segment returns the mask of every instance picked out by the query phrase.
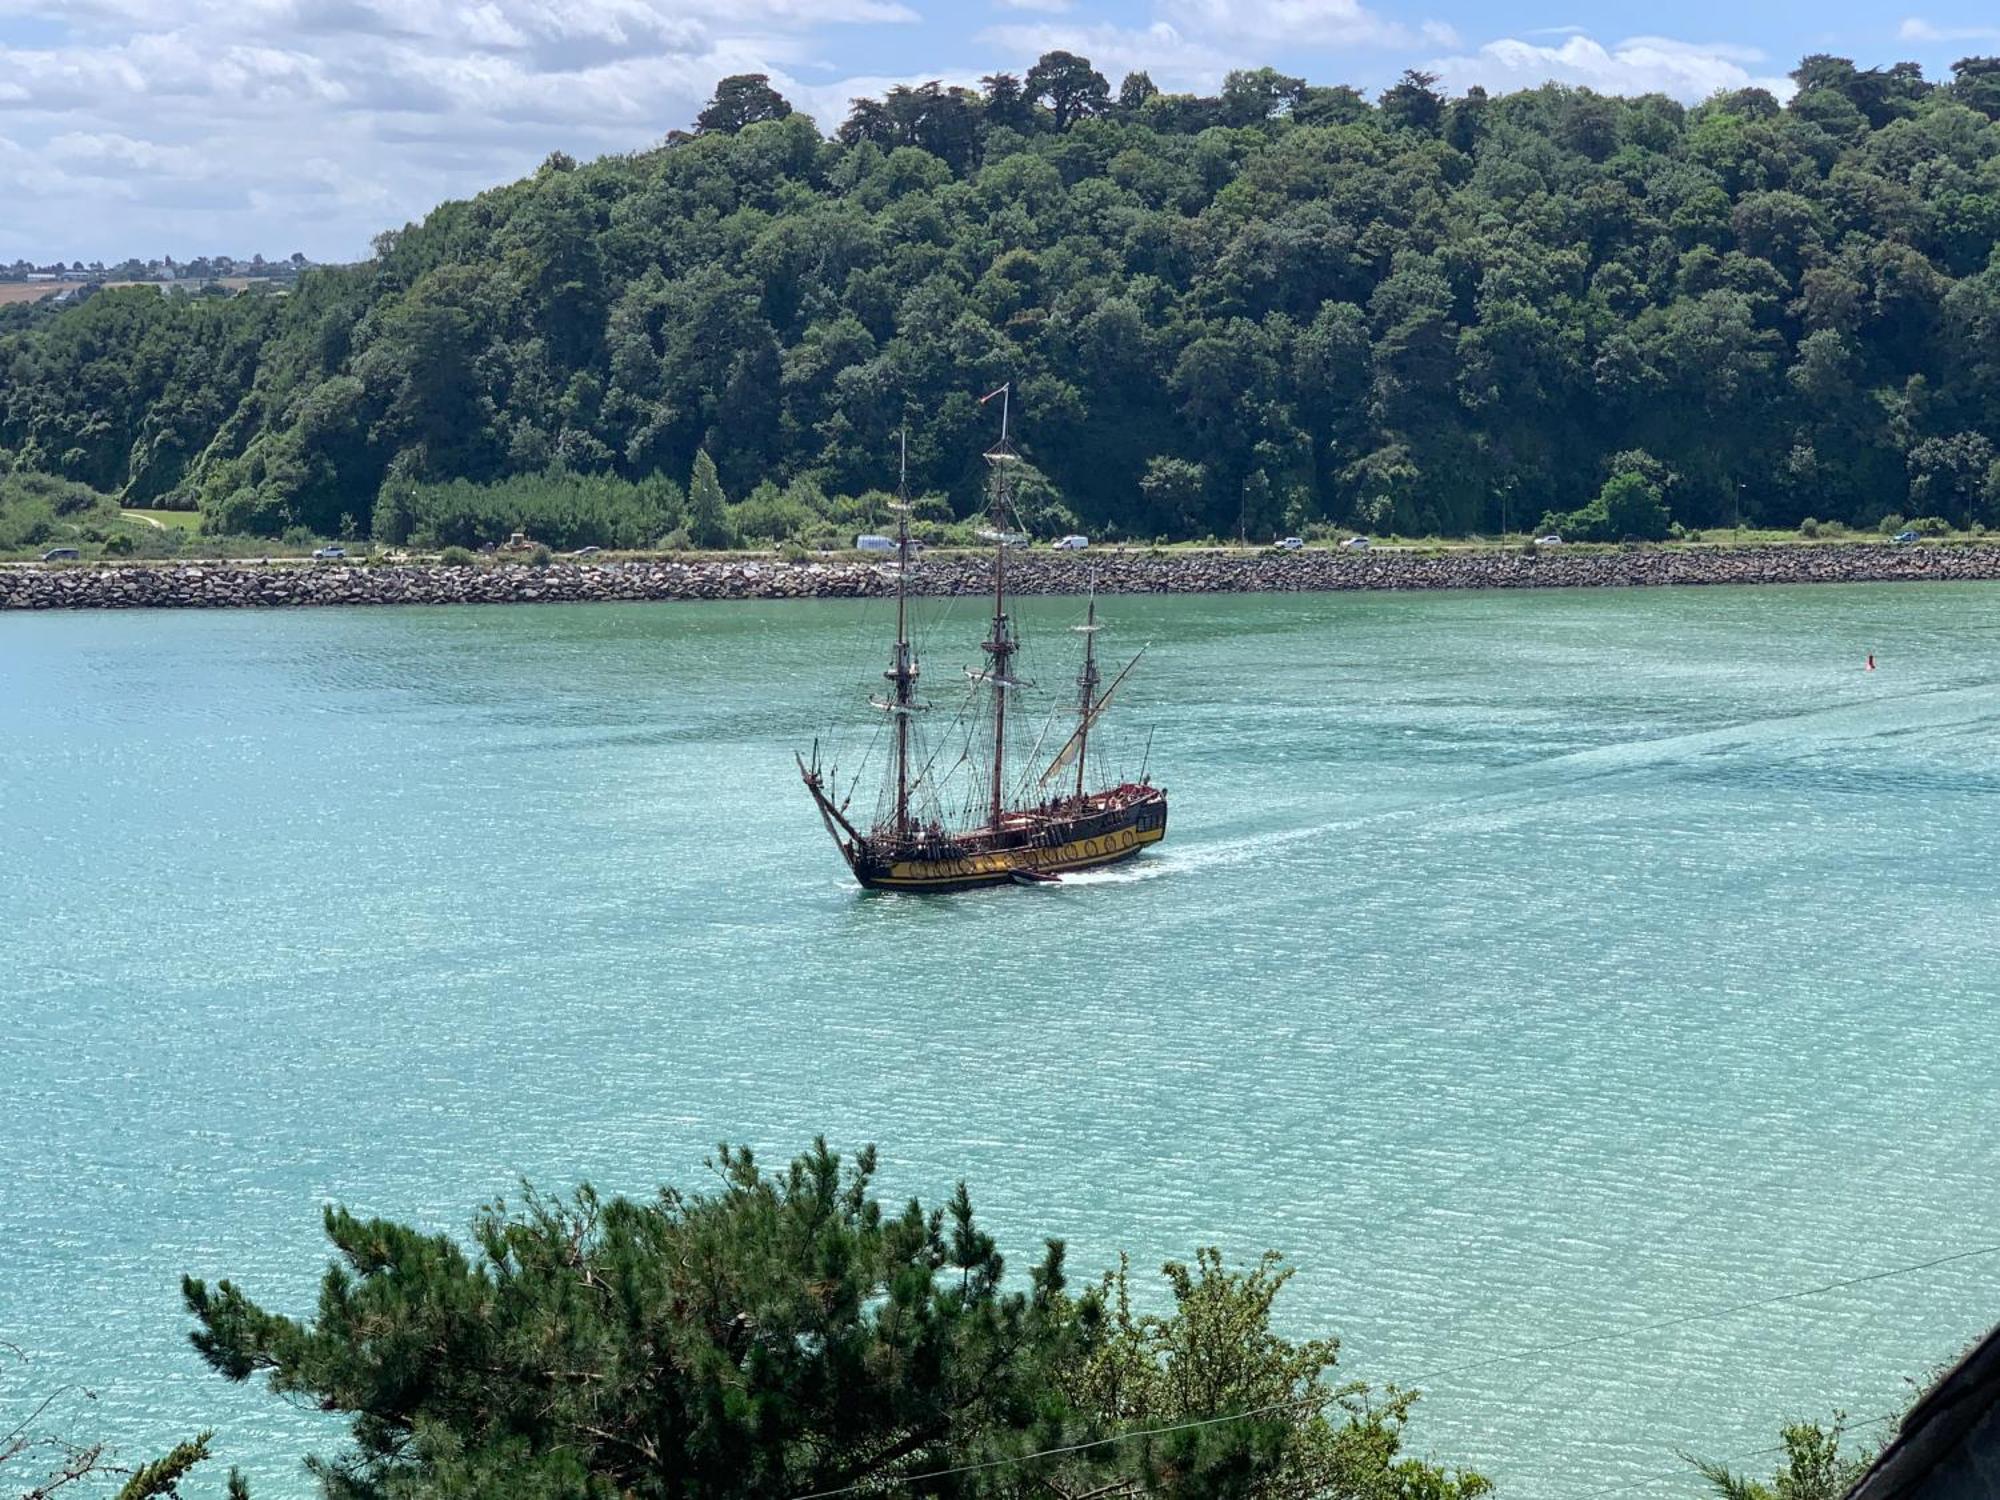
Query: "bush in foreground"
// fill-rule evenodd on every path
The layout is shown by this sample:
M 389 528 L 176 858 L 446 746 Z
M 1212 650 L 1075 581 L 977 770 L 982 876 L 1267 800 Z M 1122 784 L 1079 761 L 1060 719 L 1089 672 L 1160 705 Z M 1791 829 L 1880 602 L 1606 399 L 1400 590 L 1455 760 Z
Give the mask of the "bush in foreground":
M 1706 1460 L 1690 1460 L 1719 1500 L 1840 1500 L 1870 1467 L 1871 1453 L 1841 1450 L 1846 1431 L 1845 1419 L 1837 1415 L 1829 1426 L 1804 1422 L 1788 1424 L 1781 1431 L 1784 1460 L 1768 1484 L 1731 1471 L 1726 1465 Z
M 199 1352 L 231 1380 L 266 1372 L 275 1393 L 353 1417 L 349 1451 L 311 1464 L 326 1496 L 347 1500 L 429 1497 L 732 1500 L 859 1488 L 938 1496 L 1348 1496 L 1370 1500 L 1473 1500 L 1488 1483 L 1401 1455 L 1401 1434 L 1415 1393 L 1331 1384 L 1335 1341 L 1288 1342 L 1270 1329 L 1271 1306 L 1289 1275 L 1272 1255 L 1245 1274 L 1228 1272 L 1215 1251 L 1165 1269 L 1174 1302 L 1168 1317 L 1134 1316 L 1123 1269 L 1072 1295 L 1061 1241 L 1051 1241 L 1023 1287 L 1010 1286 L 996 1243 L 979 1228 L 963 1183 L 945 1209 L 889 1208 L 872 1194 L 873 1148 L 846 1165 L 820 1141 L 778 1174 L 760 1170 L 747 1150 L 720 1149 L 717 1189 L 636 1201 L 579 1190 L 571 1199 L 494 1203 L 479 1215 L 472 1245 L 330 1208 L 325 1229 L 337 1252 L 311 1323 L 267 1312 L 231 1283 L 184 1282 Z M 1225 1420 L 1169 1433 L 1155 1429 L 1221 1416 Z

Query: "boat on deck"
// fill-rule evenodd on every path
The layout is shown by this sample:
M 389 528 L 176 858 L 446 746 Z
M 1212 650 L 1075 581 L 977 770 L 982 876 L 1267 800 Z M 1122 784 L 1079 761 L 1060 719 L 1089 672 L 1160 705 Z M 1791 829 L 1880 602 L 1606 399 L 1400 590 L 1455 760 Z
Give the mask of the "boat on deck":
M 953 722 L 967 731 L 955 756 L 949 744 L 928 746 L 916 725 L 931 706 L 917 694 L 922 672 L 912 643 L 909 578 L 915 546 L 909 534 L 906 453 L 898 506 L 895 640 L 885 678 L 890 690 L 872 704 L 889 717 L 889 763 L 876 817 L 864 824 L 853 814 L 852 799 L 863 773 L 856 771 L 844 796 L 836 768 L 821 763 L 819 745 L 798 760 L 799 771 L 829 833 L 859 884 L 868 889 L 938 892 L 1001 884 L 1048 884 L 1068 873 L 1109 865 L 1135 856 L 1166 836 L 1167 790 L 1152 784 L 1142 765 L 1138 775 L 1089 784 L 1092 731 L 1144 652 L 1140 651 L 1105 685 L 1097 663 L 1098 619 L 1094 595 L 1079 626 L 1084 644 L 1073 703 L 1074 727 L 1044 766 L 1040 738 L 1025 756 L 1009 756 L 1009 724 L 1020 727 L 1029 683 L 1015 672 L 1021 644 L 1008 610 L 1006 574 L 1013 466 L 1020 462 L 1007 436 L 1007 385 L 982 399 L 1002 401 L 1001 441 L 989 452 L 993 561 L 992 614 L 979 668 L 966 670 L 970 696 Z

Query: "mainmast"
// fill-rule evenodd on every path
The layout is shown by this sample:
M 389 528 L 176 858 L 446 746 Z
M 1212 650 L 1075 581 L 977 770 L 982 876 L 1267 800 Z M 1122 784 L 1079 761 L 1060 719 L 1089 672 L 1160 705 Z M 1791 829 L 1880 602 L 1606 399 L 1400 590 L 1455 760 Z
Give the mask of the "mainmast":
M 1007 693 L 1013 686 L 1009 664 L 1019 645 L 1013 638 L 1005 603 L 1006 514 L 1010 505 L 1011 465 L 1019 460 L 1010 446 L 1007 433 L 1010 382 L 981 398 L 981 405 L 997 394 L 1003 401 L 1000 441 L 984 455 L 995 473 L 995 488 L 990 510 L 994 533 L 994 608 L 990 635 L 981 647 L 988 657 L 987 676 L 994 693 L 992 776 L 990 799 L 990 827 L 999 828 L 1004 808 L 1004 785 L 1005 728 Z
M 879 705 L 890 711 L 895 724 L 894 769 L 893 837 L 899 841 L 908 837 L 910 829 L 909 800 L 909 746 L 910 716 L 915 712 L 914 691 L 920 672 L 910 646 L 907 616 L 907 585 L 910 557 L 907 485 L 907 428 L 901 434 L 901 460 L 898 499 L 894 507 L 898 514 L 898 575 L 896 636 L 891 667 L 883 676 L 893 685 L 893 701 Z
M 1076 757 L 1077 761 L 1076 795 L 1080 800 L 1084 794 L 1087 739 L 1095 708 L 1095 691 L 1100 681 L 1094 658 L 1094 635 L 1100 628 L 1095 619 L 1094 587 L 1089 602 L 1085 624 L 1074 628 L 1085 634 L 1085 655 L 1079 678 L 1079 727 L 1077 733 Z

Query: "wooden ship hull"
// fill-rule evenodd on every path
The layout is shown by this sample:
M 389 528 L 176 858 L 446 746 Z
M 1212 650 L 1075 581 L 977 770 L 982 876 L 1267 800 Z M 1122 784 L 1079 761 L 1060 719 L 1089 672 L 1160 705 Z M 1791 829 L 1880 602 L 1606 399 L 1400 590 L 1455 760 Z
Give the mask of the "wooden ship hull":
M 1132 785 L 1045 807 L 1008 812 L 997 831 L 989 827 L 958 834 L 898 840 L 879 835 L 843 835 L 831 815 L 828 824 L 859 884 L 870 890 L 944 892 L 1035 881 L 1119 863 L 1165 837 L 1168 805 L 1164 789 Z

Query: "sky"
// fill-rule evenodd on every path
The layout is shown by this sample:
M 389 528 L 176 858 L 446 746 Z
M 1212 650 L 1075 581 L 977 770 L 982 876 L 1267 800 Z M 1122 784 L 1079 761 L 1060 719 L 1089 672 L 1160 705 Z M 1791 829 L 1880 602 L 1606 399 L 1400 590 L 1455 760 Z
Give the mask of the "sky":
M 2000 9 L 1989 0 L 1915 0 L 1900 9 L 1860 0 L 1690 0 L 1642 8 L 1596 0 L 464 0 L 0 0 L 0 261 L 213 255 L 359 259 L 376 233 L 419 218 L 436 203 L 524 175 L 555 149 L 581 158 L 645 148 L 691 120 L 721 75 L 766 71 L 785 95 L 831 129 L 854 98 L 902 82 L 969 82 L 996 70 L 1018 71 L 1057 46 L 1088 55 L 1115 87 L 1125 71 L 1145 68 L 1162 88 L 1211 90 L 1229 68 L 1270 64 L 1318 83 L 1349 83 L 1376 93 L 1410 66 L 1433 70 L 1454 92 L 1476 83 L 1498 91 L 1554 79 L 1621 94 L 1663 91 L 1692 103 L 1719 89 L 1759 84 L 1784 94 L 1786 73 L 1805 53 L 1834 52 L 1867 66 L 1914 59 L 1936 78 L 1963 55 L 2000 53 Z

